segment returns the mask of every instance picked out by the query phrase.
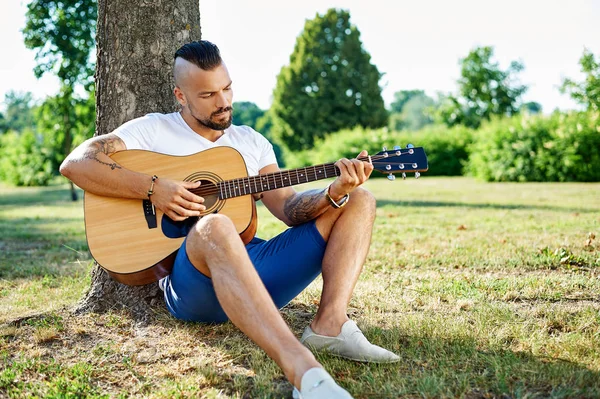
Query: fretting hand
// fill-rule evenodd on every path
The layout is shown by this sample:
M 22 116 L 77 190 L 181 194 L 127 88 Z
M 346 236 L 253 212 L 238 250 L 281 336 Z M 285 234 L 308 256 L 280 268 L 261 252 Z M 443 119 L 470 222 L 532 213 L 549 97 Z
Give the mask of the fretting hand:
M 205 210 L 204 201 L 205 199 L 189 191 L 200 186 L 201 182 L 189 182 L 158 178 L 155 183 L 153 193 L 150 198 L 155 207 L 159 209 L 170 218 L 175 221 L 182 221 L 189 217 L 200 216 L 200 212 Z
M 356 158 L 348 160 L 350 159 L 343 158 L 336 162 L 335 164 L 339 169 L 341 173 L 329 188 L 329 195 L 336 201 L 340 199 L 345 195 L 349 193 L 362 184 L 369 178 L 373 170 L 373 166 L 370 162 L 357 159 L 359 158 L 368 156 L 368 152 L 364 149 Z

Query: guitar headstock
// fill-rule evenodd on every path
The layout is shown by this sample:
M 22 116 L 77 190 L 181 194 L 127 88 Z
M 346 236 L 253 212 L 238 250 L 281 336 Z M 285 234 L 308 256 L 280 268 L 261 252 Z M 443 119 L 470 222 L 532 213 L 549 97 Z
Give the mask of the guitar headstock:
M 428 163 L 426 154 L 422 147 L 414 147 L 411 143 L 403 149 L 396 145 L 391 151 L 384 147 L 382 151 L 370 157 L 375 170 L 388 175 L 388 180 L 395 180 L 395 174 L 401 174 L 404 179 L 407 173 L 415 173 L 416 178 L 420 177 L 420 172 L 424 172 L 428 170 Z

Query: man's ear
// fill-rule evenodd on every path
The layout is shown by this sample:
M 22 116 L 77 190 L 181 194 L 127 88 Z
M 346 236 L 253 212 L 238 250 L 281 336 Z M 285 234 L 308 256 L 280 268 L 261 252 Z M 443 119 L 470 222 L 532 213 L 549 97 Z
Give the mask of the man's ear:
M 185 96 L 185 95 L 180 88 L 176 86 L 174 89 L 174 94 L 178 102 L 183 106 L 185 106 L 187 102 Z

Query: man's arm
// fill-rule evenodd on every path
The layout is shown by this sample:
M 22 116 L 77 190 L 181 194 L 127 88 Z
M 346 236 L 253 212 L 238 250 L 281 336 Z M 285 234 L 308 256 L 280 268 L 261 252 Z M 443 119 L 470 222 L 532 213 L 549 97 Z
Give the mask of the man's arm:
M 298 193 L 291 187 L 287 187 L 263 193 L 262 201 L 271 213 L 289 226 L 301 224 L 316 218 L 332 207 L 325 195 L 325 189 L 310 190 Z M 334 201 L 338 202 L 346 195 L 365 182 L 373 170 L 372 164 L 354 159 L 349 160 L 344 158 L 335 163 L 342 174 L 328 187 L 330 196 Z M 260 170 L 260 174 L 280 171 L 276 165 L 270 165 Z M 358 157 L 363 157 L 367 155 L 367 151 L 362 151 Z
M 152 180 L 152 176 L 126 169 L 111 159 L 110 155 L 127 149 L 124 142 L 116 135 L 111 133 L 89 139 L 76 148 L 63 162 L 60 167 L 60 172 L 84 190 L 99 195 L 124 198 L 141 199 L 147 199 Z M 202 204 L 205 200 L 187 190 L 199 187 L 199 183 L 173 181 L 159 177 L 154 186 L 154 194 L 150 197 L 154 205 L 174 220 L 182 220 L 191 216 L 199 216 L 201 210 L 206 209 Z
M 60 172 L 74 183 L 86 191 L 105 196 L 142 199 L 147 197 L 147 192 L 151 182 L 151 177 L 144 174 L 131 171 L 124 168 L 111 159 L 110 155 L 127 149 L 124 143 L 117 135 L 107 134 L 89 139 L 77 147 L 63 162 L 60 167 Z

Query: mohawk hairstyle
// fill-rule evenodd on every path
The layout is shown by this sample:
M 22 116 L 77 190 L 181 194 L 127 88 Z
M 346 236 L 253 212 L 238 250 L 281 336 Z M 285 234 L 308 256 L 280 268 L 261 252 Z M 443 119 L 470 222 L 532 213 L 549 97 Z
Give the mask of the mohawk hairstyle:
M 174 55 L 174 59 L 181 58 L 195 65 L 203 70 L 209 71 L 219 66 L 222 62 L 220 51 L 216 45 L 206 40 L 202 40 L 200 41 L 194 41 L 186 44 L 179 48 Z

